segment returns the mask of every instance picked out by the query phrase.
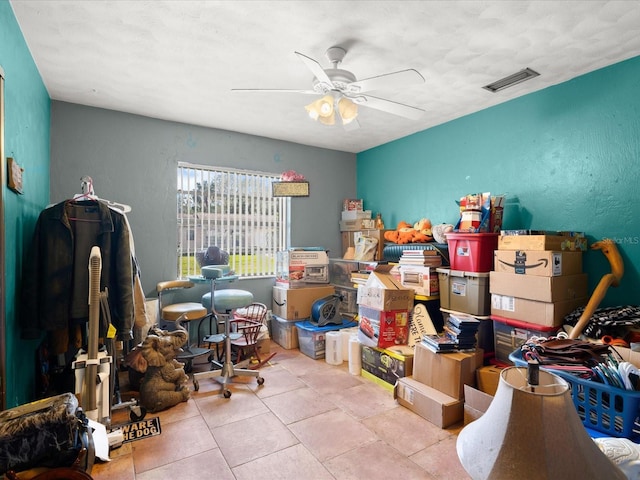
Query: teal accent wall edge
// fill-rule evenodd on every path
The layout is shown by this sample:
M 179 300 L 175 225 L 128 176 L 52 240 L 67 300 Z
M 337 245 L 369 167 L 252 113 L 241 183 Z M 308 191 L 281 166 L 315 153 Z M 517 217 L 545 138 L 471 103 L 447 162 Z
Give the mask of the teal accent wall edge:
M 367 209 L 381 213 L 387 228 L 394 228 L 401 219 L 414 223 L 425 216 L 435 223 L 455 223 L 458 217 L 456 201 L 464 194 L 489 191 L 495 194 L 505 194 L 507 199 L 504 227 L 549 230 L 574 230 L 587 232 L 590 244 L 603 238 L 614 238 L 624 259 L 626 271 L 619 287 L 610 289 L 602 305 L 640 304 L 640 216 L 638 212 L 640 171 L 640 56 L 562 83 L 360 153 L 357 157 L 358 198 L 363 198 Z M 589 292 L 593 291 L 602 276 L 611 270 L 602 252 L 590 251 L 584 254 L 584 269 L 589 275 Z
M 6 303 L 2 302 L 6 317 L 6 404 L 8 408 L 34 400 L 34 389 L 36 373 L 36 351 L 39 341 L 21 341 L 19 323 L 19 301 L 20 283 L 23 260 L 39 213 L 49 202 L 50 157 L 49 152 L 50 120 L 50 99 L 21 32 L 10 5 L 6 0 L 0 0 L 0 63 L 5 73 L 5 155 L 15 159 L 24 169 L 23 180 L 25 194 L 19 195 L 8 189 L 6 185 L 1 186 L 5 191 L 6 270 Z

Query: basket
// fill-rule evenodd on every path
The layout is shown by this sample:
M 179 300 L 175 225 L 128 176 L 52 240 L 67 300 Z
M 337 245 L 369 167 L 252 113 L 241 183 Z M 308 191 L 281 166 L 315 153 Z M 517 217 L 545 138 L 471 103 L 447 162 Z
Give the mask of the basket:
M 630 391 L 577 377 L 569 373 L 549 368 L 547 370 L 557 375 L 569 383 L 571 390 L 571 395 L 578 414 L 585 427 L 612 436 L 638 440 L 640 436 L 640 391 Z M 517 366 L 527 366 L 527 362 L 523 358 L 519 349 L 509 355 L 509 359 Z

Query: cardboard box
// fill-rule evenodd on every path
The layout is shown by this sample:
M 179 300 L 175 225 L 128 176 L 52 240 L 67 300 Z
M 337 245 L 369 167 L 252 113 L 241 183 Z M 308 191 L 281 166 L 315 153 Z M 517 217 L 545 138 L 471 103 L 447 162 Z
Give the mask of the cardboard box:
M 577 232 L 567 232 L 566 234 L 550 235 L 501 235 L 498 239 L 498 250 L 533 250 L 568 251 L 587 251 L 587 240 L 583 233 Z
M 583 272 L 583 255 L 581 252 L 569 251 L 562 252 L 558 251 L 515 250 L 496 250 L 494 253 L 494 270 L 498 272 L 514 273 L 524 275 L 553 276 L 578 274 Z
M 495 396 L 499 381 L 501 372 L 502 372 L 503 368 L 493 365 L 481 366 L 476 371 L 477 389 L 491 396 Z M 467 398 L 465 393 L 465 400 Z
M 438 275 L 435 268 L 431 267 L 401 265 L 399 269 L 401 278 L 400 282 L 402 286 L 413 290 L 416 295 L 431 296 L 435 296 L 439 294 L 439 284 Z
M 361 375 L 365 378 L 372 380 L 388 390 L 392 391 L 395 384 L 399 378 L 411 376 L 412 372 L 414 353 L 414 349 L 407 346 L 397 346 L 386 349 L 366 346 L 362 345 L 362 366 Z
M 632 363 L 636 367 L 640 368 L 640 351 L 634 351 L 629 348 L 621 347 L 616 346 L 615 349 L 617 353 L 619 353 L 623 360 L 624 361 Z
M 544 326 L 562 326 L 565 316 L 573 311 L 578 307 L 586 305 L 589 301 L 588 297 L 579 298 L 555 302 L 542 302 L 503 295 L 491 294 L 491 314 L 523 321 Z
M 272 310 L 273 314 L 283 319 L 291 321 L 298 321 L 310 318 L 312 305 L 317 300 L 335 293 L 334 287 L 330 285 L 299 288 L 288 288 L 276 285 L 272 289 L 273 298 L 272 303 Z
M 464 426 L 479 418 L 487 411 L 493 399 L 493 396 L 483 392 L 468 385 L 465 385 L 464 422 Z
M 435 353 L 420 343 L 415 345 L 415 352 L 413 370 L 413 378 L 420 382 L 457 399 L 464 399 L 464 384 L 475 385 L 476 379 L 476 369 L 483 364 L 483 351 L 478 349 L 474 352 Z
M 389 265 L 379 265 L 374 271 L 369 274 L 365 285 L 359 285 L 358 290 L 358 304 L 381 311 L 404 310 L 410 310 L 413 306 L 414 298 L 415 294 L 413 290 L 403 287 L 399 280 L 393 277 L 390 272 L 393 266 Z
M 382 311 L 367 307 L 359 306 L 359 321 L 358 338 L 361 344 L 373 347 L 387 348 L 407 344 L 408 340 L 409 318 L 409 310 L 404 310 Z
M 587 297 L 588 291 L 587 274 L 564 275 L 556 277 L 546 277 L 530 275 L 523 275 L 492 271 L 490 275 L 490 293 L 543 302 L 556 302 Z
M 491 308 L 489 288 L 489 272 L 468 272 L 439 268 L 437 269 L 440 286 L 440 300 L 441 308 L 472 315 L 485 316 L 489 314 Z
M 341 219 L 344 221 L 363 219 L 371 219 L 372 214 L 371 210 L 343 210 L 341 214 Z
M 329 284 L 329 259 L 326 251 L 316 247 L 310 247 L 308 248 L 294 248 L 276 253 L 276 282 L 282 285 L 291 288 L 301 287 L 318 284 Z
M 424 418 L 440 428 L 445 428 L 462 420 L 464 415 L 463 410 L 464 403 L 460 400 L 449 396 L 433 388 L 423 384 L 409 377 L 399 379 L 394 389 L 394 397 L 398 403 Z

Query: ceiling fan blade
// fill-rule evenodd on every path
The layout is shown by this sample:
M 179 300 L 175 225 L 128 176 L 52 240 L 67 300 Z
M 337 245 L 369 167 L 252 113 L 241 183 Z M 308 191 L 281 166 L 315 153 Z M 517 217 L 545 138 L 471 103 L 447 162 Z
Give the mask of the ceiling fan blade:
M 356 104 L 393 114 L 413 120 L 418 120 L 425 112 L 424 110 L 419 108 L 367 95 L 360 95 L 353 97 L 348 97 Z
M 333 84 L 331 80 L 326 73 L 320 64 L 315 60 L 299 52 L 294 52 L 305 64 L 319 82 L 324 83 L 328 85 L 330 89 L 334 88 Z
M 294 93 L 309 94 L 318 95 L 318 92 L 311 90 L 286 89 L 247 89 L 235 88 L 230 91 L 241 92 L 262 93 L 260 92 L 269 93 Z
M 400 71 L 373 77 L 353 82 L 347 85 L 345 91 L 346 93 L 355 94 L 375 90 L 396 88 L 425 82 L 424 78 L 419 72 L 414 69 L 408 69 Z

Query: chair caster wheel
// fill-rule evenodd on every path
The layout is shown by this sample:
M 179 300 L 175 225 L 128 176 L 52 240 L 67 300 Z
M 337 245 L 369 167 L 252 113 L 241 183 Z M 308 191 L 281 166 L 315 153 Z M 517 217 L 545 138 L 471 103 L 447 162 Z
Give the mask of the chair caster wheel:
M 263 377 L 257 377 L 257 381 L 258 385 L 263 385 L 265 380 Z
M 223 392 L 223 394 L 224 398 L 228 398 L 227 399 L 231 397 L 232 393 L 230 390 L 226 389 Z
M 131 409 L 129 416 L 131 421 L 133 422 L 137 422 L 143 420 L 146 415 L 146 408 L 139 406 L 141 407 L 136 407 Z
M 196 391 L 200 390 L 199 389 L 199 383 L 198 381 L 194 379 L 193 382 L 195 392 Z

